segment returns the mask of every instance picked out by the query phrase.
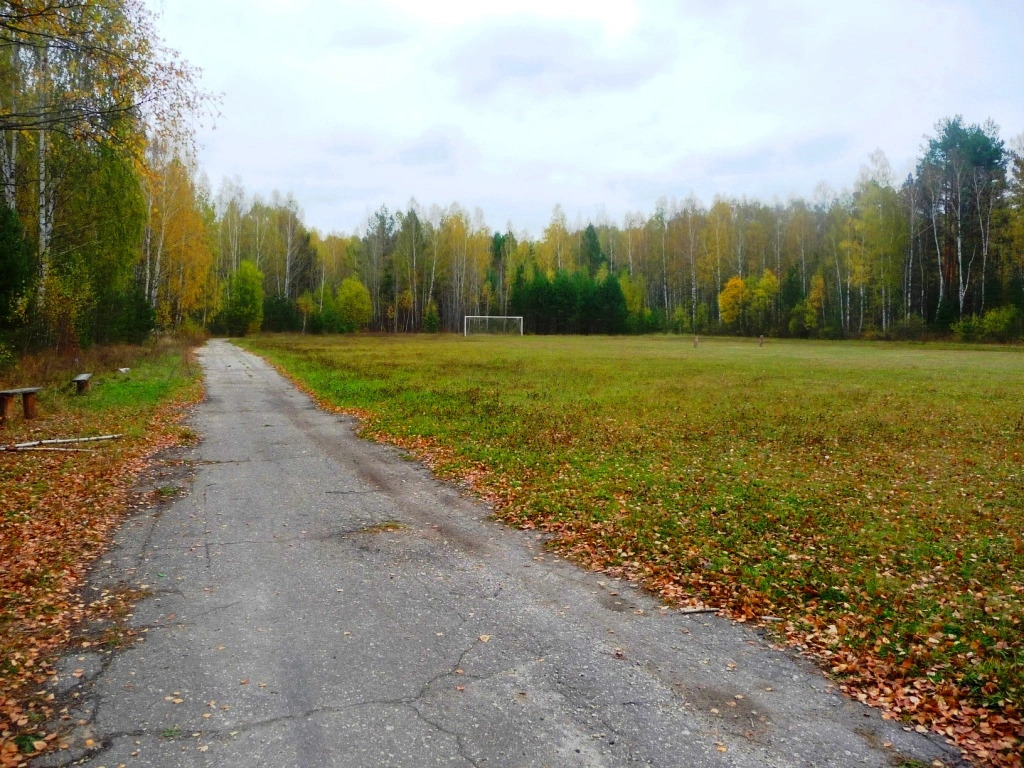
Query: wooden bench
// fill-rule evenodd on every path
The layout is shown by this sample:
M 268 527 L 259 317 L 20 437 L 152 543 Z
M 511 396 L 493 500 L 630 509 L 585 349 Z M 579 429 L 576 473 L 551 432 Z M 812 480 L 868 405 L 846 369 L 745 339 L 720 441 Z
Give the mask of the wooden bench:
M 25 419 L 33 419 L 37 417 L 36 395 L 42 388 L 36 387 L 34 388 L 23 388 L 4 390 L 0 390 L 0 425 L 14 417 L 14 400 L 16 396 L 21 395 Z
M 90 380 L 93 374 L 89 373 L 82 373 L 73 378 L 71 382 L 75 384 L 77 389 L 77 394 L 82 394 L 89 389 Z

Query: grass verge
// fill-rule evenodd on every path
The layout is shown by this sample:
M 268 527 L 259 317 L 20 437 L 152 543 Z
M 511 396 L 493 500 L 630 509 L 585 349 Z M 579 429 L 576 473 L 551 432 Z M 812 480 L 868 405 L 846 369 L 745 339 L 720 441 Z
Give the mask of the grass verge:
M 363 415 L 365 433 L 409 447 L 444 475 L 466 478 L 511 522 L 557 533 L 555 545 L 585 564 L 640 580 L 670 600 L 715 605 L 739 620 L 757 622 L 818 659 L 849 693 L 918 729 L 939 731 L 986 765 L 1021 766 L 1024 655 L 1021 642 L 1024 596 L 1024 447 L 1024 355 L 1021 350 L 858 343 L 771 342 L 763 348 L 742 340 L 706 339 L 697 350 L 680 338 L 587 338 L 321 337 L 275 336 L 244 340 L 243 345 L 267 356 L 327 404 Z
M 105 595 L 91 602 L 80 591 L 90 563 L 105 547 L 107 538 L 128 510 L 130 486 L 153 453 L 190 437 L 178 423 L 183 406 L 199 399 L 202 390 L 199 370 L 184 345 L 166 342 L 150 347 L 104 347 L 81 353 L 78 360 L 43 354 L 26 358 L 0 379 L 0 388 L 39 386 L 39 418 L 26 422 L 20 415 L 0 429 L 0 445 L 58 438 L 122 434 L 122 440 L 82 445 L 83 450 L 0 452 L 0 657 L 0 766 L 18 766 L 56 743 L 57 735 L 43 730 L 53 714 L 53 697 L 42 690 L 58 653 L 69 644 L 84 619 L 115 613 L 121 608 L 118 595 Z M 77 397 L 69 379 L 81 371 L 94 373 L 89 392 Z

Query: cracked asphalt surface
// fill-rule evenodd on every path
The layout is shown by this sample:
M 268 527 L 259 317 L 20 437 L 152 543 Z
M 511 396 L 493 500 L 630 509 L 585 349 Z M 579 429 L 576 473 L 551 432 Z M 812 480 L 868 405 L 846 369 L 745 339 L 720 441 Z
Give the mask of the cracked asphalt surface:
M 585 571 L 551 556 L 534 535 L 508 529 L 488 519 L 488 510 L 395 450 L 355 438 L 350 419 L 322 412 L 263 361 L 222 341 L 212 341 L 199 353 L 207 376 L 207 397 L 191 420 L 203 441 L 184 456 L 193 468 L 178 499 L 130 518 L 92 576 L 91 589 L 146 589 L 128 621 L 146 641 L 118 651 L 83 652 L 63 659 L 54 688 L 69 707 L 69 748 L 35 761 L 37 766 L 433 766 L 896 766 L 910 759 L 956 765 L 956 754 L 935 738 L 912 733 L 843 697 L 808 663 L 772 648 L 757 632 L 714 616 L 670 610 L 625 582 Z

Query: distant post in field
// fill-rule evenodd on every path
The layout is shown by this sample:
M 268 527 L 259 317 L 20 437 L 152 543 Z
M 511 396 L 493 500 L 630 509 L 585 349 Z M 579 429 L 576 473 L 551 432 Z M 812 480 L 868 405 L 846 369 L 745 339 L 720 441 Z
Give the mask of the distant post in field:
M 694 349 L 698 348 L 699 344 L 699 337 L 695 335 L 694 338 Z
M 764 336 L 762 333 L 759 337 L 759 347 L 763 347 L 764 343 Z

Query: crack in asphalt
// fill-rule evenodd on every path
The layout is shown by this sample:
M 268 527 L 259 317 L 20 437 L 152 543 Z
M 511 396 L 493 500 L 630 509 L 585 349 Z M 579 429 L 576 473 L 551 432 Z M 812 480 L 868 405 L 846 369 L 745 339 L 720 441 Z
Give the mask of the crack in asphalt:
M 204 618 L 217 612 L 227 610 L 244 603 L 240 599 L 227 604 L 213 607 L 197 613 L 189 615 L 190 622 L 194 620 Z
M 203 491 L 202 505 L 203 515 L 204 529 L 209 531 L 210 525 L 208 507 L 208 492 L 209 484 L 204 484 Z M 212 571 L 212 565 L 211 544 L 208 538 L 204 538 L 204 549 L 207 572 Z
M 313 537 L 300 535 L 285 539 L 263 540 L 212 541 L 204 541 L 205 546 L 210 547 L 258 546 L 273 546 L 287 544 L 293 544 L 300 541 L 314 541 Z M 180 545 L 175 548 L 182 551 L 193 550 L 199 546 L 200 542 L 189 545 Z
M 480 763 L 467 754 L 467 747 L 463 735 L 445 727 L 440 723 L 429 718 L 415 705 L 410 704 L 409 707 L 417 716 L 421 721 L 429 725 L 439 732 L 454 738 L 456 744 L 458 755 L 475 768 L 479 768 Z

